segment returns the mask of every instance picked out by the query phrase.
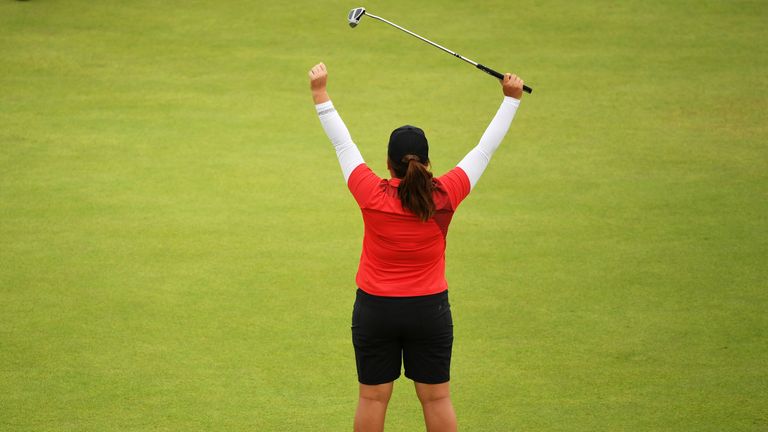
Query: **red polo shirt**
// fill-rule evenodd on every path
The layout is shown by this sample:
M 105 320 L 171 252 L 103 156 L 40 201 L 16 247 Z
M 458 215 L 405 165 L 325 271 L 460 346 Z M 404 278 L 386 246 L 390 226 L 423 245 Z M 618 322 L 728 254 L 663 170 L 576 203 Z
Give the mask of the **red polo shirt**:
M 445 277 L 445 252 L 447 231 L 454 212 L 470 191 L 470 180 L 459 166 L 440 177 L 434 179 L 436 188 L 433 194 L 436 211 L 433 217 L 424 222 L 402 207 L 397 191 L 400 179 L 381 179 L 364 163 L 354 169 L 347 182 L 349 188 L 361 209 L 365 228 L 361 258 L 356 278 L 357 286 L 369 294 L 394 297 L 430 295 L 444 291 L 448 286 Z

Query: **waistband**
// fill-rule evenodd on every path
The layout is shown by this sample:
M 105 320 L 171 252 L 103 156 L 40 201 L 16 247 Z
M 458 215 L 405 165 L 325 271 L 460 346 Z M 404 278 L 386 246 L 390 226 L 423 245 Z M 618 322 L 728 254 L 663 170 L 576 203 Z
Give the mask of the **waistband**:
M 411 304 L 415 305 L 422 304 L 433 304 L 448 299 L 448 290 L 447 290 L 434 294 L 419 296 L 397 297 L 378 296 L 370 294 L 359 288 L 358 287 L 356 295 L 357 300 L 366 303 L 389 304 Z

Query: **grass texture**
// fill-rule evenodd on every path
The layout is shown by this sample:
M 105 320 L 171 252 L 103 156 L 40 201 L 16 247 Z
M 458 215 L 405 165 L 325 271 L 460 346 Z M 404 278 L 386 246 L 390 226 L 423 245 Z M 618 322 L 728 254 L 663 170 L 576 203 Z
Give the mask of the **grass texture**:
M 312 107 L 305 71 L 321 60 L 329 66 L 329 92 L 369 164 L 384 176 L 386 140 L 391 129 L 406 123 L 422 126 L 430 139 L 434 171 L 439 174 L 451 168 L 477 141 L 502 99 L 498 82 L 463 63 L 372 19 L 351 30 L 344 19 L 354 4 L 337 1 L 252 2 L 252 1 L 0 1 L 0 429 L 7 431 L 350 431 L 357 389 L 349 327 L 362 231 L 361 219 Z M 448 272 L 456 330 L 452 388 L 462 431 L 768 431 L 768 122 L 768 7 L 764 1 L 438 1 L 370 0 L 367 9 L 495 69 L 520 73 L 535 92 L 525 97 L 510 132 L 481 181 L 456 214 L 448 239 Z M 397 382 L 387 421 L 388 431 L 423 431 L 421 412 L 409 381 Z

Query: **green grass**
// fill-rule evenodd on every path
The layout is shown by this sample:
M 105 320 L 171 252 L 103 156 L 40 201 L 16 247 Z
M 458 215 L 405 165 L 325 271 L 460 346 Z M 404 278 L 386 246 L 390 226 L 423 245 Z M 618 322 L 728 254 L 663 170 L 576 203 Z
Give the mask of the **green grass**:
M 329 66 L 331 95 L 369 163 L 383 176 L 387 133 L 404 122 L 422 126 L 430 139 L 435 172 L 447 171 L 475 144 L 502 99 L 498 84 L 478 71 L 380 23 L 364 22 L 354 32 L 345 24 L 345 12 L 357 5 L 343 2 L 102 2 L 33 0 L 0 2 L 0 429 L 9 431 L 350 430 L 357 390 L 349 325 L 363 225 L 312 108 L 305 71 L 320 60 Z M 399 0 L 364 4 L 373 11 L 491 67 L 520 73 L 535 92 L 525 97 L 511 131 L 482 180 L 454 218 L 449 238 L 448 271 L 456 329 L 452 386 L 461 429 L 472 431 L 759 431 L 768 430 L 768 147 L 768 26 L 768 7 L 761 1 L 639 1 L 407 2 Z M 387 431 L 422 430 L 421 414 L 410 382 L 400 379 L 390 407 Z

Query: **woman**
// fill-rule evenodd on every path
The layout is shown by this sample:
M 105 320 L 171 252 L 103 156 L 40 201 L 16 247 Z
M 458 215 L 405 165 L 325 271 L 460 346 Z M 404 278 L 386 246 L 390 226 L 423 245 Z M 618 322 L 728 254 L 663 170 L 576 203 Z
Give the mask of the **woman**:
M 312 94 L 320 121 L 335 149 L 346 182 L 362 212 L 365 228 L 361 258 L 356 278 L 358 288 L 352 317 L 352 332 L 359 384 L 359 399 L 354 422 L 355 431 L 381 431 L 394 382 L 400 375 L 402 357 L 406 376 L 414 381 L 428 431 L 455 431 L 457 426 L 449 390 L 453 328 L 445 276 L 445 238 L 454 211 L 476 184 L 509 128 L 522 96 L 523 80 L 507 73 L 502 83 L 504 100 L 477 146 L 467 154 L 457 166 L 443 176 L 434 178 L 429 169 L 428 142 L 422 130 L 411 125 L 394 129 L 389 139 L 387 164 L 391 179 L 381 179 L 367 166 L 326 91 L 327 70 L 322 62 L 309 71 Z

